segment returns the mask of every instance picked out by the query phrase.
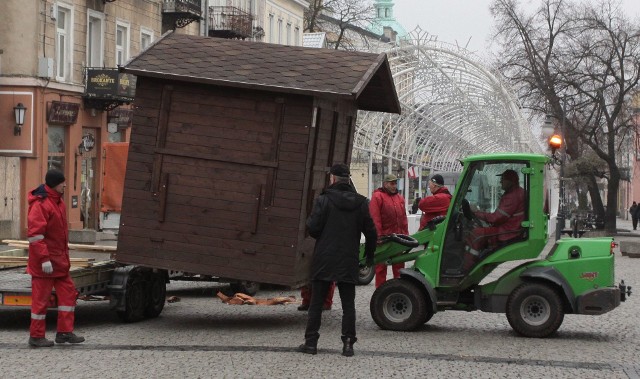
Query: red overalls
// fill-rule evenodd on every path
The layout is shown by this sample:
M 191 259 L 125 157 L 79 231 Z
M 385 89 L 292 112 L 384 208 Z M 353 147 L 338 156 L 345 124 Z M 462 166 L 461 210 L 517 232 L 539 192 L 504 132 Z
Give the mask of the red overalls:
M 69 273 L 70 263 L 68 248 L 68 232 L 66 212 L 66 207 L 59 193 L 44 184 L 29 193 L 28 228 L 29 254 L 27 271 L 32 277 L 32 298 L 30 336 L 36 338 L 45 337 L 45 320 L 48 306 L 56 306 L 50 303 L 52 288 L 56 289 L 58 315 L 57 322 L 57 332 L 62 333 L 73 332 L 74 314 L 77 292 Z M 50 261 L 54 271 L 50 274 L 45 274 L 42 270 L 42 262 Z

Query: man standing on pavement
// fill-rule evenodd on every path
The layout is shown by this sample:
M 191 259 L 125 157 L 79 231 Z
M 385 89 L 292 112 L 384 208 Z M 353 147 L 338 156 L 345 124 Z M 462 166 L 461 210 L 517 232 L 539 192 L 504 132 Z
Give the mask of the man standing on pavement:
M 343 310 L 342 326 L 343 356 L 354 356 L 353 344 L 357 341 L 355 323 L 355 288 L 359 274 L 359 249 L 361 232 L 366 237 L 365 252 L 367 265 L 372 265 L 377 236 L 373 222 L 370 216 L 366 197 L 358 194 L 350 183 L 350 171 L 346 164 L 334 164 L 330 170 L 330 184 L 315 201 L 312 213 L 306 223 L 309 233 L 316 241 L 311 264 L 311 298 L 305 335 L 305 343 L 298 347 L 298 351 L 309 354 L 317 354 L 317 346 L 323 303 L 332 281 L 337 283 Z
M 46 172 L 45 183 L 28 193 L 28 231 L 29 251 L 27 272 L 32 276 L 32 294 L 31 319 L 29 345 L 35 347 L 52 347 L 55 343 L 45 338 L 46 325 L 45 320 L 53 287 L 56 291 L 58 316 L 57 321 L 57 333 L 54 341 L 59 344 L 66 343 L 79 343 L 84 342 L 84 338 L 73 333 L 74 321 L 74 313 L 77 295 L 77 291 L 69 273 L 70 267 L 70 261 L 68 247 L 68 228 L 65 203 L 62 198 L 66 186 L 64 174 L 57 170 L 53 169 Z
M 629 210 L 632 220 L 633 230 L 637 229 L 638 220 L 640 217 L 640 208 L 634 200 Z
M 398 193 L 397 184 L 397 176 L 390 174 L 384 177 L 382 186 L 374 191 L 369 206 L 369 210 L 372 218 L 375 224 L 378 237 L 385 236 L 394 233 L 408 235 L 408 228 L 407 213 L 405 207 L 405 200 L 403 196 Z M 378 264 L 375 268 L 375 287 L 377 288 L 383 284 L 386 280 L 387 274 L 387 266 L 384 264 Z M 404 268 L 404 263 L 392 264 L 393 277 L 397 279 L 400 275 L 400 269 Z
M 426 197 L 420 201 L 419 208 L 423 213 L 421 217 L 419 230 L 422 230 L 426 227 L 427 223 L 437 216 L 446 215 L 452 196 L 448 190 L 444 185 L 444 178 L 439 174 L 434 174 L 428 182 L 429 189 L 433 196 Z

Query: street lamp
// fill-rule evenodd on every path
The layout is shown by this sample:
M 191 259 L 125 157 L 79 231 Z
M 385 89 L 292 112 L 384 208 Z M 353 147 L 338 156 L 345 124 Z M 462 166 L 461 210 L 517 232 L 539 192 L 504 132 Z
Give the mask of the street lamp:
M 552 155 L 556 160 L 555 153 L 556 151 L 564 147 L 559 163 L 560 164 L 559 181 L 559 199 L 558 210 L 556 220 L 556 231 L 555 235 L 557 240 L 559 239 L 565 226 L 564 187 L 564 168 L 566 157 L 566 146 L 564 143 L 564 126 L 566 115 L 566 99 L 562 98 L 562 119 L 560 125 L 560 134 L 554 134 L 555 129 L 550 119 L 551 118 L 548 114 L 541 132 L 549 137 L 548 142 L 552 151 Z
M 17 136 L 21 135 L 21 128 L 24 124 L 26 112 L 27 108 L 21 103 L 19 103 L 12 109 L 14 109 L 15 121 L 16 125 L 14 128 L 14 135 Z

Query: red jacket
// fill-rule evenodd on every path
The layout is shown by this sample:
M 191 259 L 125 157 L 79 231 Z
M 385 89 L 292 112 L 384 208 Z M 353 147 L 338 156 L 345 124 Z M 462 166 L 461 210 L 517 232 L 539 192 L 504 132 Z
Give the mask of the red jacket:
M 27 234 L 29 242 L 29 252 L 27 272 L 34 277 L 58 277 L 67 275 L 70 268 L 70 262 L 68 248 L 68 229 L 66 211 L 66 207 L 60 193 L 43 184 L 28 194 L 29 207 L 28 212 L 28 229 Z M 41 264 L 49 260 L 53 267 L 53 273 L 49 275 L 43 273 Z
M 394 194 L 389 194 L 382 188 L 378 188 L 373 193 L 369 206 L 370 214 L 374 222 L 378 234 L 378 238 L 392 233 L 401 234 L 408 234 L 408 228 L 407 213 L 405 207 L 405 200 L 403 196 L 398 193 Z
M 435 193 L 431 196 L 426 197 L 421 200 L 419 204 L 419 208 L 423 213 L 421 217 L 419 230 L 423 230 L 428 222 L 437 216 L 446 215 L 452 197 L 447 188 L 443 186 L 438 188 Z
M 516 186 L 504 193 L 496 209 L 493 213 L 479 212 L 475 213 L 477 217 L 488 222 L 493 226 L 498 228 L 498 233 L 513 231 L 519 231 L 521 228 L 521 223 L 524 219 L 525 215 L 525 192 L 523 188 Z M 499 234 L 496 238 L 500 241 L 506 241 L 518 236 L 518 232 L 514 233 L 509 233 Z

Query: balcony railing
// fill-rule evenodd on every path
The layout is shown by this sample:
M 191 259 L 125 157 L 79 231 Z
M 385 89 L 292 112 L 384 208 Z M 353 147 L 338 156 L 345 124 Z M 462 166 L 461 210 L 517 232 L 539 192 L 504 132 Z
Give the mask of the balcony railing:
M 194 21 L 201 20 L 202 10 L 202 4 L 201 0 L 163 0 L 162 6 L 163 28 L 163 33 L 168 29 L 182 28 Z
M 253 18 L 251 14 L 239 8 L 231 6 L 211 6 L 209 9 L 209 30 L 208 34 L 212 37 L 245 39 L 252 36 L 252 24 Z
M 202 10 L 201 0 L 163 0 L 163 7 L 162 9 L 163 13 L 190 13 L 194 15 L 201 16 Z

